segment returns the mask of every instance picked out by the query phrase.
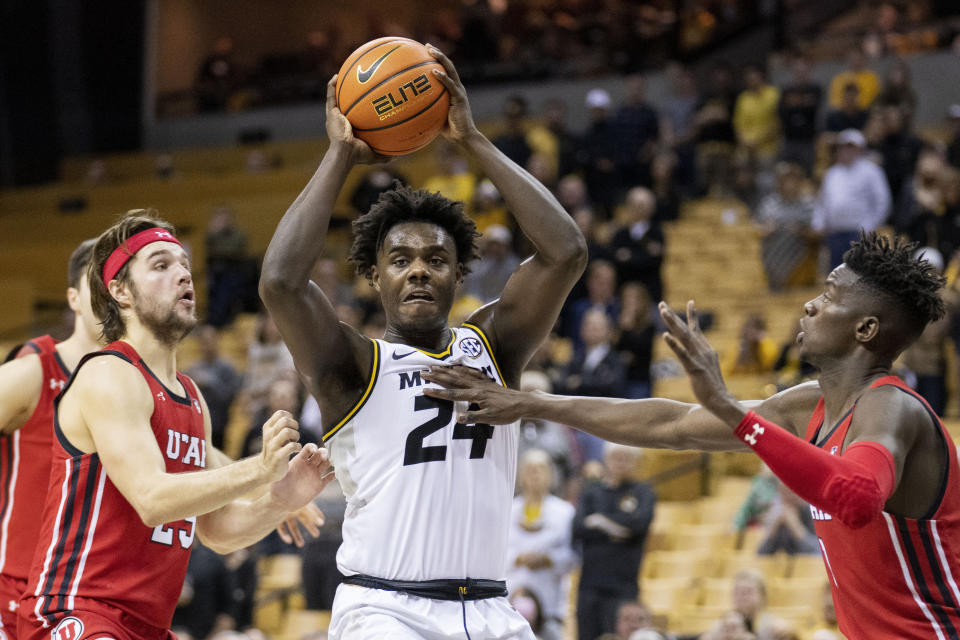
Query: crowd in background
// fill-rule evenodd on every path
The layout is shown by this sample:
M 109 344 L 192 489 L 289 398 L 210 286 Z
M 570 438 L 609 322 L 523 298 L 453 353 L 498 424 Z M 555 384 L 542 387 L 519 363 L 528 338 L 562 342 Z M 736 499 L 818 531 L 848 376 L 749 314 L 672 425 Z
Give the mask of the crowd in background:
M 683 38 L 695 38 L 688 25 L 736 20 L 751 2 L 693 2 L 696 21 L 675 13 L 671 3 L 592 2 L 571 0 L 546 7 L 481 1 L 463 3 L 457 12 L 439 11 L 428 33 L 408 33 L 449 51 L 465 77 L 545 59 L 588 77 L 598 69 L 625 72 L 622 101 L 598 87 L 579 97 L 591 115 L 585 129 L 572 131 L 565 116 L 570 104 L 556 99 L 533 105 L 520 95 L 506 99 L 494 144 L 548 187 L 580 227 L 589 244 L 590 264 L 568 298 L 553 335 L 535 355 L 520 383 L 525 388 L 566 394 L 644 398 L 652 393 L 654 341 L 660 331 L 654 304 L 666 295 L 662 271 L 670 224 L 681 216 L 684 203 L 694 198 L 738 199 L 748 207 L 758 235 L 768 291 L 814 286 L 836 263 L 861 229 L 887 228 L 914 240 L 947 278 L 948 316 L 930 327 L 898 364 L 898 371 L 943 416 L 947 405 L 947 344 L 960 345 L 957 281 L 960 270 L 960 104 L 951 106 L 937 135 L 914 131 L 914 115 L 923 96 L 912 85 L 908 65 L 896 58 L 882 76 L 870 68 L 870 46 L 886 54 L 915 46 L 894 3 L 878 7 L 878 35 L 846 49 L 846 67 L 823 86 L 810 76 L 810 56 L 792 53 L 789 80 L 773 85 L 764 65 L 735 66 L 716 60 L 702 83 L 683 63 L 668 63 L 669 95 L 656 106 L 648 100 L 638 52 L 676 54 L 678 24 L 684 25 Z M 509 583 L 512 601 L 544 640 L 560 639 L 570 570 L 582 563 L 578 594 L 580 640 L 654 640 L 668 637 L 642 602 L 636 581 L 656 500 L 650 486 L 635 481 L 638 454 L 554 423 L 524 419 L 520 426 L 520 467 L 512 520 Z M 207 324 L 195 331 L 200 357 L 188 371 L 208 399 L 215 446 L 224 447 L 229 419 L 239 411 L 250 425 L 235 454 L 249 455 L 259 450 L 258 432 L 266 416 L 280 408 L 299 416 L 305 438 L 316 441 L 321 431 L 319 409 L 298 379 L 291 357 L 270 318 L 257 307 L 257 259 L 227 206 L 211 214 L 206 243 L 208 290 Z M 530 249 L 493 183 L 472 170 L 453 147 L 436 142 L 436 174 L 415 185 L 463 202 L 481 232 L 480 255 L 452 310 L 451 325 L 494 298 Z M 256 547 L 223 557 L 197 547 L 174 625 L 182 638 L 205 638 L 228 629 L 250 629 L 258 557 L 299 552 L 273 536 Z M 300 99 L 310 78 L 318 98 L 327 79 L 352 46 L 332 28 L 312 34 L 308 53 L 264 62 L 255 74 L 239 69 L 232 60 L 232 42 L 224 38 L 201 70 L 196 93 L 200 110 L 227 109 L 233 96 L 257 77 L 263 94 Z M 759 553 L 818 553 L 808 507 L 767 472 L 759 474 L 731 529 L 763 528 Z M 725 375 L 777 372 L 782 384 L 794 384 L 814 373 L 798 360 L 792 339 L 780 344 L 769 336 L 763 315 L 744 317 L 737 350 L 720 355 Z M 338 578 L 335 559 L 344 500 L 334 482 L 320 498 L 328 526 L 301 551 L 307 607 L 329 610 Z M 371 337 L 382 337 L 386 319 L 372 290 L 332 258 L 318 260 L 312 275 L 342 319 Z M 736 577 L 730 611 L 703 640 L 796 638 L 783 622 L 765 614 L 763 577 L 746 571 Z M 242 372 L 220 354 L 219 335 L 242 312 L 260 312 Z M 369 169 L 351 195 L 351 206 L 360 213 L 403 176 L 389 165 Z M 271 159 L 253 151 L 247 170 L 270 171 Z M 158 178 L 175 174 L 171 157 L 158 159 Z M 371 24 L 371 33 L 407 33 L 396 25 Z M 823 619 L 832 619 L 827 596 Z
M 799 28 L 809 7 L 799 0 L 772 3 L 755 0 L 643 0 L 567 0 L 544 2 L 496 0 L 466 0 L 434 7 L 425 19 L 404 24 L 381 12 L 365 15 L 363 36 L 329 18 L 324 26 L 311 31 L 299 50 L 279 50 L 251 63 L 228 34 L 218 38 L 198 69 L 193 90 L 159 97 L 159 114 L 177 111 L 167 106 L 188 97 L 197 111 L 236 111 L 264 105 L 285 104 L 324 99 L 326 82 L 353 50 L 368 41 L 388 33 L 434 44 L 456 61 L 460 75 L 468 85 L 515 80 L 522 81 L 632 73 L 661 67 L 671 59 L 688 59 L 744 29 L 764 23 L 776 22 L 780 35 L 777 48 L 804 47 L 819 60 L 834 56 L 836 43 L 859 39 L 872 57 L 912 53 L 954 45 L 960 25 L 937 18 L 952 11 L 942 0 L 889 1 L 871 4 L 868 14 L 833 37 L 818 43 L 820 33 Z

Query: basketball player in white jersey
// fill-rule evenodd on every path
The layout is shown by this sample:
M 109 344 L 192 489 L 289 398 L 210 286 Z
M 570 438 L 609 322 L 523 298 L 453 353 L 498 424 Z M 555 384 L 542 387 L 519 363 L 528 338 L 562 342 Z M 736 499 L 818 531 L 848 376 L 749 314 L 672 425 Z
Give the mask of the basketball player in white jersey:
M 464 407 L 424 396 L 421 372 L 436 364 L 459 363 L 482 370 L 500 385 L 517 386 L 524 365 L 554 324 L 566 295 L 584 269 L 587 246 L 577 227 L 546 188 L 500 152 L 476 128 L 463 87 L 451 62 L 432 46 L 429 51 L 445 67 L 431 77 L 451 93 L 451 105 L 445 132 L 498 188 L 536 252 L 513 273 L 499 299 L 475 311 L 462 327 L 448 327 L 447 319 L 455 293 L 476 254 L 474 223 L 463 213 L 463 205 L 436 194 L 401 188 L 388 192 L 355 223 L 351 260 L 379 293 L 388 323 L 382 340 L 371 340 L 338 320 L 332 306 L 308 274 L 323 252 L 334 203 L 353 165 L 378 160 L 367 145 L 353 136 L 350 124 L 336 107 L 333 78 L 328 85 L 325 122 L 331 145 L 314 176 L 280 222 L 265 256 L 260 287 L 261 295 L 322 411 L 325 442 L 347 499 L 338 567 L 345 576 L 333 604 L 330 637 L 352 640 L 434 638 L 534 638 L 529 626 L 504 598 L 508 523 L 515 482 L 517 425 L 456 424 L 454 415 Z

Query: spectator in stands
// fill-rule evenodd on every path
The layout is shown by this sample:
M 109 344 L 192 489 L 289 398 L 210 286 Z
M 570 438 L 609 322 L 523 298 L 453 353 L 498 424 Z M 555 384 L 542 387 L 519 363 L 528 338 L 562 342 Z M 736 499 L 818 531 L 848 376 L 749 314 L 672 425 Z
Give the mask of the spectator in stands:
M 814 230 L 824 234 L 829 252 L 829 268 L 832 269 L 842 263 L 842 255 L 858 237 L 861 229 L 868 232 L 874 230 L 883 224 L 887 217 L 891 202 L 890 190 L 884 173 L 878 166 L 863 156 L 866 140 L 861 132 L 848 128 L 837 135 L 837 161 L 827 171 L 822 182 L 811 226 Z
M 889 67 L 884 80 L 883 88 L 876 100 L 878 106 L 898 106 L 906 123 L 912 123 L 916 109 L 917 101 L 916 94 L 911 85 L 911 77 L 909 67 L 903 59 L 896 59 Z
M 859 95 L 860 89 L 856 83 L 850 82 L 843 88 L 841 102 L 838 107 L 828 112 L 825 124 L 825 131 L 829 133 L 836 133 L 848 129 L 863 130 L 867 123 L 868 111 L 860 105 Z M 828 142 L 832 140 L 829 136 Z
M 942 168 L 939 176 L 941 204 L 943 208 L 940 218 L 940 230 L 938 236 L 939 243 L 938 245 L 942 255 L 952 258 L 960 248 L 960 169 L 951 166 Z
M 654 627 L 652 614 L 647 606 L 636 600 L 624 600 L 617 609 L 615 628 L 614 632 L 602 635 L 596 640 L 664 640 L 664 636 Z
M 564 320 L 565 337 L 571 338 L 577 347 L 583 346 L 580 335 L 582 320 L 586 312 L 592 308 L 598 308 L 605 312 L 611 323 L 616 321 L 620 312 L 620 303 L 617 293 L 616 269 L 610 261 L 598 259 L 590 262 L 586 271 L 585 278 L 586 295 L 577 299 L 573 299 L 569 306 L 569 312 Z
M 764 611 L 767 605 L 767 598 L 766 581 L 762 574 L 755 570 L 741 570 L 735 574 L 732 594 L 733 610 L 742 615 L 747 631 L 759 636 L 777 619 Z
M 745 87 L 736 99 L 733 116 L 733 123 L 739 145 L 749 150 L 751 159 L 758 161 L 762 167 L 772 162 L 779 151 L 780 143 L 780 126 L 778 112 L 780 92 L 775 86 L 769 84 L 763 70 L 757 65 L 749 65 L 744 69 Z
M 655 218 L 658 222 L 674 221 L 679 217 L 681 200 L 681 195 L 678 170 L 679 155 L 671 150 L 662 150 L 654 156 L 651 166 L 651 189 L 656 197 Z
M 626 367 L 624 397 L 634 399 L 650 397 L 651 388 L 651 373 L 650 369 L 653 352 L 653 343 L 656 335 L 655 314 L 652 299 L 643 285 L 635 282 L 625 284 L 621 290 L 621 311 L 618 321 L 619 336 L 615 347 Z
M 203 395 L 209 408 L 211 423 L 211 442 L 217 449 L 224 450 L 224 437 L 228 423 L 232 404 L 241 387 L 242 378 L 233 366 L 219 355 L 219 336 L 216 328 L 210 325 L 204 325 L 195 330 L 200 351 L 200 359 L 185 371 L 194 381 Z
M 826 582 L 821 592 L 820 620 L 810 636 L 810 640 L 842 640 L 839 630 L 836 615 L 832 593 L 829 582 Z
M 663 289 L 661 271 L 665 250 L 665 239 L 661 225 L 655 217 L 656 199 L 652 191 L 644 187 L 634 187 L 627 192 L 622 215 L 624 225 L 615 231 L 610 243 L 610 249 L 617 272 L 618 279 L 621 283 L 640 282 L 645 286 L 651 299 L 658 300 L 663 299 Z
M 623 82 L 625 90 L 624 101 L 616 111 L 614 118 L 615 125 L 619 135 L 619 145 L 618 162 L 622 184 L 650 184 L 650 166 L 660 135 L 659 115 L 652 105 L 646 100 L 646 79 L 641 74 L 634 74 L 626 77 Z
M 215 43 L 213 52 L 203 60 L 197 74 L 195 85 L 195 91 L 198 109 L 202 112 L 220 111 L 227 108 L 229 100 L 239 88 L 242 80 L 240 69 L 234 58 L 234 44 L 232 38 L 223 35 Z
M 904 116 L 902 109 L 896 105 L 888 105 L 881 108 L 884 125 L 884 137 L 879 149 L 882 155 L 884 171 L 886 175 L 892 198 L 896 201 L 899 197 L 903 186 L 913 174 L 920 152 L 924 145 L 923 141 L 914 134 Z
M 613 347 L 613 324 L 604 309 L 595 307 L 587 310 L 583 316 L 580 333 L 582 345 L 575 350 L 573 358 L 565 369 L 562 384 L 566 393 L 573 395 L 615 397 L 623 396 L 626 379 L 626 371 L 620 355 Z
M 229 324 L 238 312 L 247 306 L 246 302 L 251 295 L 255 297 L 255 265 L 247 254 L 248 240 L 246 233 L 236 224 L 232 209 L 227 205 L 218 205 L 211 214 L 207 233 L 205 237 L 207 285 L 208 289 L 208 323 L 218 328 Z
M 905 377 L 914 389 L 924 397 L 937 415 L 942 417 L 946 414 L 947 396 L 947 359 L 946 346 L 956 308 L 956 291 L 948 289 L 944 294 L 944 299 L 947 304 L 947 312 L 944 317 L 927 325 L 920 337 L 900 357 L 901 364 L 911 373 Z M 939 271 L 944 272 L 944 258 L 937 249 L 925 247 L 917 250 L 916 258 L 921 256 Z
M 481 259 L 464 280 L 462 291 L 468 295 L 474 296 L 484 304 L 499 297 L 507 281 L 521 263 L 512 248 L 513 235 L 507 227 L 498 224 L 494 224 L 487 227 L 480 240 L 479 245 Z
M 504 131 L 492 140 L 493 144 L 510 159 L 521 166 L 526 166 L 533 151 L 526 140 L 527 130 L 528 102 L 522 95 L 516 94 L 508 97 L 505 101 L 503 108 Z
M 476 224 L 477 231 L 485 234 L 490 227 L 497 226 L 506 227 L 515 225 L 513 218 L 507 214 L 506 208 L 500 193 L 496 186 L 489 179 L 485 178 L 477 182 L 469 209 L 470 216 Z
M 745 375 L 770 372 L 779 354 L 779 348 L 773 339 L 768 336 L 766 320 L 761 314 L 751 313 L 745 319 L 741 329 L 737 351 L 732 358 L 728 358 L 723 372 L 728 375 L 747 374 Z
M 190 637 L 196 640 L 202 640 L 217 632 L 236 628 L 236 622 L 234 618 L 234 577 L 227 565 L 227 558 L 216 553 L 198 541 L 193 546 L 184 582 L 171 626 L 179 638 Z
M 572 215 L 581 208 L 591 206 L 586 183 L 578 174 L 567 174 L 560 179 L 557 186 L 557 198 L 566 211 Z
M 590 200 L 597 206 L 596 211 L 605 220 L 610 218 L 620 195 L 622 184 L 617 162 L 620 146 L 620 133 L 611 115 L 611 97 L 605 89 L 595 88 L 587 92 L 586 103 L 590 116 L 590 124 L 582 134 L 578 157 L 579 163 L 582 167 Z
M 563 636 L 563 621 L 566 604 L 563 586 L 564 579 L 575 564 L 575 556 L 571 546 L 572 524 L 576 509 L 570 504 L 550 493 L 557 482 L 550 455 L 544 450 L 530 449 L 520 458 L 517 476 L 519 494 L 514 500 L 511 511 L 507 553 L 508 567 L 506 577 L 508 589 L 511 593 L 522 587 L 529 589 L 539 601 L 544 621 L 540 637 L 544 640 L 561 640 Z
M 813 169 L 815 157 L 815 142 L 818 124 L 817 119 L 823 92 L 822 87 L 811 78 L 809 61 L 802 56 L 797 56 L 792 63 L 793 75 L 792 82 L 783 88 L 778 109 L 784 141 L 780 157 L 784 160 L 797 164 L 809 173 Z
M 711 71 L 709 91 L 704 95 L 698 109 L 695 121 L 696 132 L 697 173 L 701 181 L 702 189 L 714 197 L 729 195 L 730 171 L 730 162 L 736 142 L 736 136 L 732 121 L 737 94 L 731 67 L 726 62 L 718 62 Z
M 300 550 L 302 561 L 302 581 L 307 610 L 331 610 L 335 593 L 341 579 L 336 563 L 336 553 L 342 542 L 342 526 L 346 505 L 346 501 L 339 482 L 331 482 L 315 500 L 316 506 L 324 513 L 324 524 L 316 537 L 306 537 L 305 544 Z
M 810 364 L 800 357 L 800 346 L 797 342 L 796 338 L 800 330 L 799 318 L 797 322 L 787 333 L 786 338 L 781 342 L 780 353 L 772 369 L 777 375 L 777 392 L 817 377 L 817 370 Z
M 880 91 L 880 84 L 877 75 L 866 66 L 866 57 L 861 50 L 855 46 L 847 56 L 847 68 L 834 76 L 831 81 L 829 89 L 829 106 L 835 109 L 840 109 L 845 101 L 846 88 L 852 83 L 858 87 L 858 104 L 861 109 L 869 108 Z
M 258 314 L 254 338 L 248 347 L 247 368 L 242 389 L 245 399 L 247 412 L 253 414 L 261 410 L 267 404 L 270 388 L 276 380 L 282 378 L 295 379 L 296 373 L 292 356 L 283 341 L 273 319 L 263 310 Z
M 732 525 L 734 530 L 738 535 L 737 547 L 742 548 L 745 533 L 749 527 L 759 525 L 763 514 L 767 511 L 777 495 L 779 481 L 764 463 L 761 469 L 752 479 L 748 494 L 734 516 Z
M 477 180 L 476 176 L 470 171 L 466 161 L 454 145 L 446 140 L 442 140 L 437 147 L 436 153 L 438 172 L 425 180 L 422 188 L 428 191 L 436 192 L 453 201 L 468 202 L 472 199 Z
M 554 485 L 564 486 L 574 470 L 574 464 L 582 462 L 573 460 L 571 446 L 573 435 L 571 428 L 554 422 L 526 418 L 521 420 L 517 448 L 519 457 L 532 450 L 542 450 L 548 454 L 558 477 Z M 529 366 L 521 375 L 520 386 L 522 390 L 552 393 L 553 386 L 548 375 L 542 371 L 533 369 Z
M 811 225 L 815 203 L 813 195 L 807 188 L 804 172 L 800 165 L 782 162 L 775 167 L 776 191 L 765 197 L 758 208 L 756 222 L 762 235 L 761 256 L 770 291 L 781 291 L 790 285 L 798 269 L 809 258 L 813 236 Z
M 645 540 L 653 517 L 656 495 L 648 484 L 633 480 L 637 464 L 638 449 L 607 442 L 604 451 L 604 469 L 602 481 L 588 484 L 580 495 L 573 527 L 573 538 L 582 548 L 582 567 L 578 590 L 577 625 L 580 640 L 593 640 L 598 636 L 615 630 L 617 610 L 623 601 L 638 601 L 638 578 Z
M 513 608 L 528 622 L 536 640 L 548 640 L 561 637 L 552 635 L 550 631 L 545 629 L 546 619 L 541 602 L 533 591 L 526 587 L 521 587 L 509 590 L 508 601 Z
M 748 630 L 746 623 L 742 615 L 736 611 L 731 611 L 726 614 L 712 626 L 710 630 L 699 636 L 699 640 L 756 640 L 756 636 Z M 697 637 L 685 637 L 681 640 L 692 640 Z
M 300 415 L 302 403 L 302 397 L 301 388 L 296 377 L 288 374 L 273 381 L 269 388 L 268 393 L 267 403 L 251 417 L 251 425 L 245 437 L 241 452 L 241 457 L 247 457 L 259 453 L 262 449 L 262 431 L 261 427 L 265 420 L 277 411 L 285 411 L 294 416 Z M 318 442 L 321 435 L 303 431 L 301 425 L 301 436 L 304 442 Z
M 770 555 L 782 552 L 789 554 L 818 554 L 820 550 L 815 531 L 809 505 L 776 478 L 777 493 L 761 517 L 761 523 L 764 529 L 764 536 L 757 550 L 758 555 Z
M 543 183 L 549 185 L 555 183 L 558 178 L 570 174 L 576 167 L 576 152 L 579 142 L 567 125 L 567 105 L 562 99 L 551 99 L 544 103 L 541 121 L 530 128 L 527 134 L 526 140 L 535 154 L 542 154 L 548 163 L 550 181 Z
M 370 168 L 359 182 L 351 195 L 350 202 L 356 212 L 361 214 L 366 213 L 379 198 L 380 194 L 394 187 L 395 180 L 404 186 L 408 183 L 407 179 L 388 163 Z
M 663 104 L 661 124 L 663 143 L 676 153 L 678 180 L 685 190 L 691 190 L 696 180 L 695 171 L 695 149 L 694 144 L 697 133 L 696 118 L 700 99 L 694 75 L 680 64 L 670 64 L 667 69 L 667 74 L 670 81 L 670 91 Z
M 960 168 L 960 104 L 951 104 L 948 109 L 947 116 L 947 121 L 949 129 L 947 142 L 948 146 L 947 157 L 949 162 L 952 166 Z
M 906 234 L 921 246 L 939 246 L 945 213 L 944 193 L 942 175 L 946 165 L 943 155 L 936 149 L 928 148 L 921 151 L 916 164 L 915 171 L 902 190 L 892 221 L 895 229 Z M 945 255 L 951 255 L 949 250 Z

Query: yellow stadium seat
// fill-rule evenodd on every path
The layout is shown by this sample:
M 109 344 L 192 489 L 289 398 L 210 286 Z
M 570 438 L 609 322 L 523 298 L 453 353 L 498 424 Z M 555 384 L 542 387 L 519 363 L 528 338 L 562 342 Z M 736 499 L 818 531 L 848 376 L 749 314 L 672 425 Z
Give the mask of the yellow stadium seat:
M 818 578 L 784 578 L 770 580 L 767 586 L 768 604 L 772 607 L 819 607 L 821 602 L 826 581 L 826 577 Z
M 650 609 L 652 613 L 667 615 L 684 606 L 688 606 L 696 600 L 696 588 L 694 579 L 682 578 L 661 578 L 641 579 L 640 584 L 640 598 Z
M 788 576 L 795 579 L 802 578 L 814 578 L 822 580 L 826 580 L 827 576 L 825 565 L 822 557 L 818 554 L 803 554 L 792 556 Z
M 696 578 L 708 576 L 715 570 L 709 553 L 702 550 L 686 550 L 682 551 L 656 551 L 648 553 L 644 559 L 641 570 L 641 575 L 645 578 Z
M 740 570 L 755 570 L 763 574 L 766 580 L 787 576 L 788 560 L 787 554 L 765 555 L 758 555 L 751 553 L 736 552 L 728 554 L 718 555 L 715 562 L 717 570 L 716 577 L 727 577 L 731 578 Z
M 733 578 L 707 578 L 702 580 L 700 584 L 701 598 L 700 602 L 701 606 L 721 608 L 730 608 L 732 604 Z
M 674 533 L 673 548 L 677 550 L 700 550 L 724 552 L 730 552 L 734 551 L 735 535 L 728 525 L 720 524 L 702 524 L 700 525 L 682 525 L 677 527 Z

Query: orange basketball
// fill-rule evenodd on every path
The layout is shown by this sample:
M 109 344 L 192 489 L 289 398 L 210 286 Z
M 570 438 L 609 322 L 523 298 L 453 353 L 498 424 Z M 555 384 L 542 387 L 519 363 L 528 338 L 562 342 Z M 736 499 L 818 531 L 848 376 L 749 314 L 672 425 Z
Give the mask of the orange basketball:
M 448 92 L 433 74 L 433 69 L 444 69 L 428 52 L 425 46 L 410 39 L 398 37 L 385 37 L 368 42 L 352 53 L 343 64 L 337 76 L 336 95 L 338 108 L 349 120 L 356 136 L 367 143 L 376 153 L 384 155 L 403 155 L 424 147 L 434 139 L 446 123 L 450 99 Z

